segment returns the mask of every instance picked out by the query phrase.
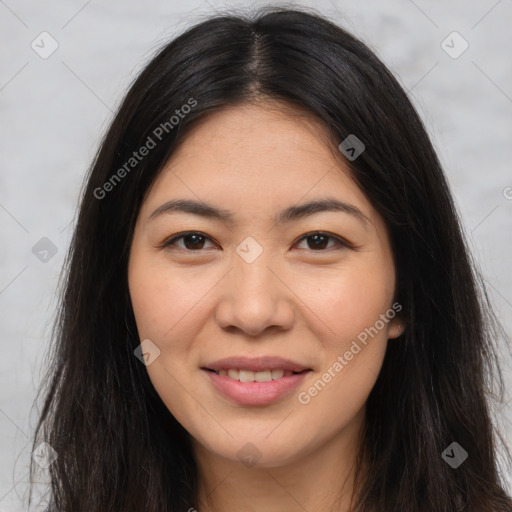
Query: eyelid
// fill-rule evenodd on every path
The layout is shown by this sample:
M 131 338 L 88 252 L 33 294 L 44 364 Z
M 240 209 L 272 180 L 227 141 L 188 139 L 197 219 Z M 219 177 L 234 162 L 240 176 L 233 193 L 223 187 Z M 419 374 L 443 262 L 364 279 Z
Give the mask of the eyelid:
M 178 233 L 164 240 L 158 247 L 164 249 L 171 247 L 176 241 L 188 235 L 192 235 L 194 234 L 202 236 L 206 239 L 213 242 L 218 245 L 216 241 L 211 237 L 204 233 L 200 231 L 189 230 L 184 232 Z M 180 247 L 175 247 L 175 249 L 187 252 L 189 253 L 198 252 L 198 253 L 203 251 L 203 249 L 198 250 L 194 251 L 194 250 L 183 249 Z
M 308 232 L 300 236 L 293 244 L 294 245 L 313 235 L 322 235 L 334 240 L 339 247 L 352 249 L 353 250 L 358 250 L 358 247 L 344 238 L 326 231 L 317 230 Z M 166 249 L 173 246 L 176 241 L 188 235 L 196 234 L 204 237 L 204 238 L 217 244 L 217 242 L 210 236 L 200 231 L 192 231 L 194 230 L 178 233 L 167 239 L 159 245 L 159 248 Z M 332 247 L 328 249 L 321 249 L 317 250 L 311 249 L 297 249 L 300 251 L 306 251 L 314 253 L 325 253 L 337 248 Z M 205 250 L 204 249 L 192 250 L 184 249 L 180 247 L 174 247 L 175 249 L 190 253 L 199 253 Z
M 295 245 L 305 239 L 311 236 L 316 235 L 321 235 L 333 239 L 339 246 L 350 249 L 357 250 L 357 246 L 346 239 L 338 235 L 325 231 L 317 230 L 312 231 L 302 235 L 295 241 L 293 245 Z M 335 249 L 335 247 L 330 247 L 332 248 L 321 250 L 308 250 L 308 252 L 319 253 L 324 253 L 329 251 Z

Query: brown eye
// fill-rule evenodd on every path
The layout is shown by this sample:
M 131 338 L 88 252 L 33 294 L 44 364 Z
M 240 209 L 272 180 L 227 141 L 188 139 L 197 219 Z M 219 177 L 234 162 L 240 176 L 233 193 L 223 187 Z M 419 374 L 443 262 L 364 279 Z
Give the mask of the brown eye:
M 169 248 L 170 246 L 174 246 L 180 249 L 191 251 L 201 250 L 205 248 L 205 243 L 210 240 L 207 236 L 201 233 L 197 232 L 188 232 L 175 237 L 164 243 L 164 247 Z M 183 242 L 181 245 L 176 243 L 178 240 Z
M 318 232 L 316 233 L 308 234 L 300 239 L 299 243 L 302 243 L 302 241 L 306 241 L 307 247 L 298 248 L 303 249 L 309 249 L 315 251 L 322 251 L 325 249 L 329 249 L 337 246 L 348 247 L 349 245 L 348 243 L 343 241 L 339 238 L 325 233 Z M 331 245 L 328 245 L 330 241 L 332 241 Z
M 350 243 L 336 236 L 321 232 L 315 232 L 303 236 L 297 244 L 306 243 L 306 247 L 299 247 L 297 248 L 318 252 L 323 252 L 330 249 L 341 248 L 353 248 Z M 173 237 L 162 244 L 162 247 L 168 249 L 178 249 L 189 252 L 198 252 L 209 247 L 205 246 L 208 242 L 213 243 L 211 238 L 200 232 L 187 232 Z

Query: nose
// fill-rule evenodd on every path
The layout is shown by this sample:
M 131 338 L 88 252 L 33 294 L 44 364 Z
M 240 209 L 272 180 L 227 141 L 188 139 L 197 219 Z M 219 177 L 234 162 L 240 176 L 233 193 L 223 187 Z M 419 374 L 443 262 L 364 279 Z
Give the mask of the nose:
M 233 269 L 225 276 L 221 289 L 221 298 L 216 308 L 216 321 L 221 328 L 232 331 L 239 330 L 251 336 L 259 336 L 267 329 L 288 330 L 293 325 L 295 314 L 293 298 L 293 293 L 287 285 L 286 280 L 279 272 L 270 267 L 268 258 L 264 257 L 265 250 L 262 255 L 250 264 L 236 255 Z

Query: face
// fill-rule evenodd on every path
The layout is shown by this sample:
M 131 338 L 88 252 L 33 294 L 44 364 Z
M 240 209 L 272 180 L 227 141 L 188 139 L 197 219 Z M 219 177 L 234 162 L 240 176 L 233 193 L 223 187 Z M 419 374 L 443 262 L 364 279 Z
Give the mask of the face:
M 342 165 L 326 147 L 322 126 L 312 119 L 261 106 L 249 105 L 226 109 L 208 116 L 190 132 L 157 178 L 142 205 L 133 237 L 128 274 L 130 293 L 139 335 L 149 356 L 146 367 L 153 385 L 168 409 L 191 435 L 195 446 L 232 461 L 253 456 L 262 466 L 273 467 L 299 460 L 364 422 L 364 405 L 380 370 L 388 340 L 401 334 L 397 313 L 401 306 L 394 303 L 395 277 L 393 257 L 385 224 Z

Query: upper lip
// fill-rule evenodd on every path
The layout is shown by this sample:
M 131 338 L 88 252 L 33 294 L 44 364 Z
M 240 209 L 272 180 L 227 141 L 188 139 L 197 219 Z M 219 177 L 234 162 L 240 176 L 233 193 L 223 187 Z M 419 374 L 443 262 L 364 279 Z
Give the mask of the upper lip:
M 204 368 L 217 371 L 224 369 L 235 369 L 251 371 L 260 371 L 272 369 L 280 369 L 298 372 L 311 369 L 304 365 L 284 358 L 274 356 L 246 357 L 240 356 L 238 357 L 230 357 L 222 359 L 206 364 Z

